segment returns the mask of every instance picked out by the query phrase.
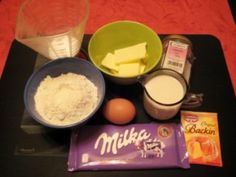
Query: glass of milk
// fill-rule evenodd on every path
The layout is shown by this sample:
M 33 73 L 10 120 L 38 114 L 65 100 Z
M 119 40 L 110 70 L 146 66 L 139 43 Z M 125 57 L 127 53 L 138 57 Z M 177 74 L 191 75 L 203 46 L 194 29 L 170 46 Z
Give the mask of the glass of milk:
M 179 110 L 187 93 L 188 89 L 188 85 L 185 79 L 182 75 L 175 71 L 170 69 L 160 69 L 140 79 L 140 81 L 144 88 L 144 96 L 143 100 L 144 104 L 144 107 L 147 113 L 152 117 L 156 119 L 162 120 L 166 120 L 171 118 L 175 116 Z

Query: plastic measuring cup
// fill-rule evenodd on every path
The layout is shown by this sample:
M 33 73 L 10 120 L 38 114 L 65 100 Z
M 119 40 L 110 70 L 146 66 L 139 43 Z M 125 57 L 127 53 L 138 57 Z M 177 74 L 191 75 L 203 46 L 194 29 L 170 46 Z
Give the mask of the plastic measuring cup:
M 89 11 L 89 4 L 88 0 L 39 0 L 26 0 L 21 6 L 19 10 L 17 19 L 16 28 L 16 33 L 15 37 L 18 41 L 31 48 L 42 55 L 49 59 L 55 59 L 65 57 L 72 57 L 79 53 L 84 33 L 84 30 L 87 22 Z

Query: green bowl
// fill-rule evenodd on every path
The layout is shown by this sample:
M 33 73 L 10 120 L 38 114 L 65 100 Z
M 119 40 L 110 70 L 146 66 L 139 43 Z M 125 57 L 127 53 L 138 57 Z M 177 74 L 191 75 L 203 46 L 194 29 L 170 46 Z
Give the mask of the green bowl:
M 89 42 L 88 49 L 89 58 L 96 67 L 112 80 L 120 84 L 130 84 L 136 82 L 139 75 L 131 77 L 121 77 L 114 74 L 108 69 L 102 66 L 101 63 L 102 59 L 106 56 L 106 54 L 110 52 L 113 53 L 115 49 L 123 48 L 143 42 L 147 42 L 147 56 L 148 54 L 146 66 L 144 71 L 141 75 L 145 74 L 154 69 L 158 64 L 160 60 L 162 53 L 162 43 L 157 33 L 150 28 L 145 25 L 144 24 L 132 21 L 117 21 L 112 23 L 107 24 L 98 29 L 92 36 Z

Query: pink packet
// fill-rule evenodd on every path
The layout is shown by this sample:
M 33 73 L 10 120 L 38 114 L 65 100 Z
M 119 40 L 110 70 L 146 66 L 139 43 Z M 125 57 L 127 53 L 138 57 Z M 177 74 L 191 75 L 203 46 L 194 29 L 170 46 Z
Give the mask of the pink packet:
M 75 129 L 72 134 L 71 139 L 70 149 L 68 163 L 68 171 L 87 170 L 101 170 L 140 169 L 173 168 L 178 167 L 185 168 L 189 168 L 188 157 L 183 132 L 181 125 L 172 123 L 168 124 L 163 124 L 151 123 L 149 124 L 132 124 L 124 126 L 104 125 L 87 125 L 79 129 Z

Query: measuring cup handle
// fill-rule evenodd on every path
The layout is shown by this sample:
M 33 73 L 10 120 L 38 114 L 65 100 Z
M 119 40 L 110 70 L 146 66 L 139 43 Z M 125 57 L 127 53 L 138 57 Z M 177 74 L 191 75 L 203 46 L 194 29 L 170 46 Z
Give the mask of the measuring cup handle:
M 189 93 L 185 96 L 187 97 L 184 99 L 182 106 L 181 104 L 181 108 L 195 108 L 201 106 L 203 101 L 203 95 L 204 97 L 203 93 L 197 94 L 191 93 Z

